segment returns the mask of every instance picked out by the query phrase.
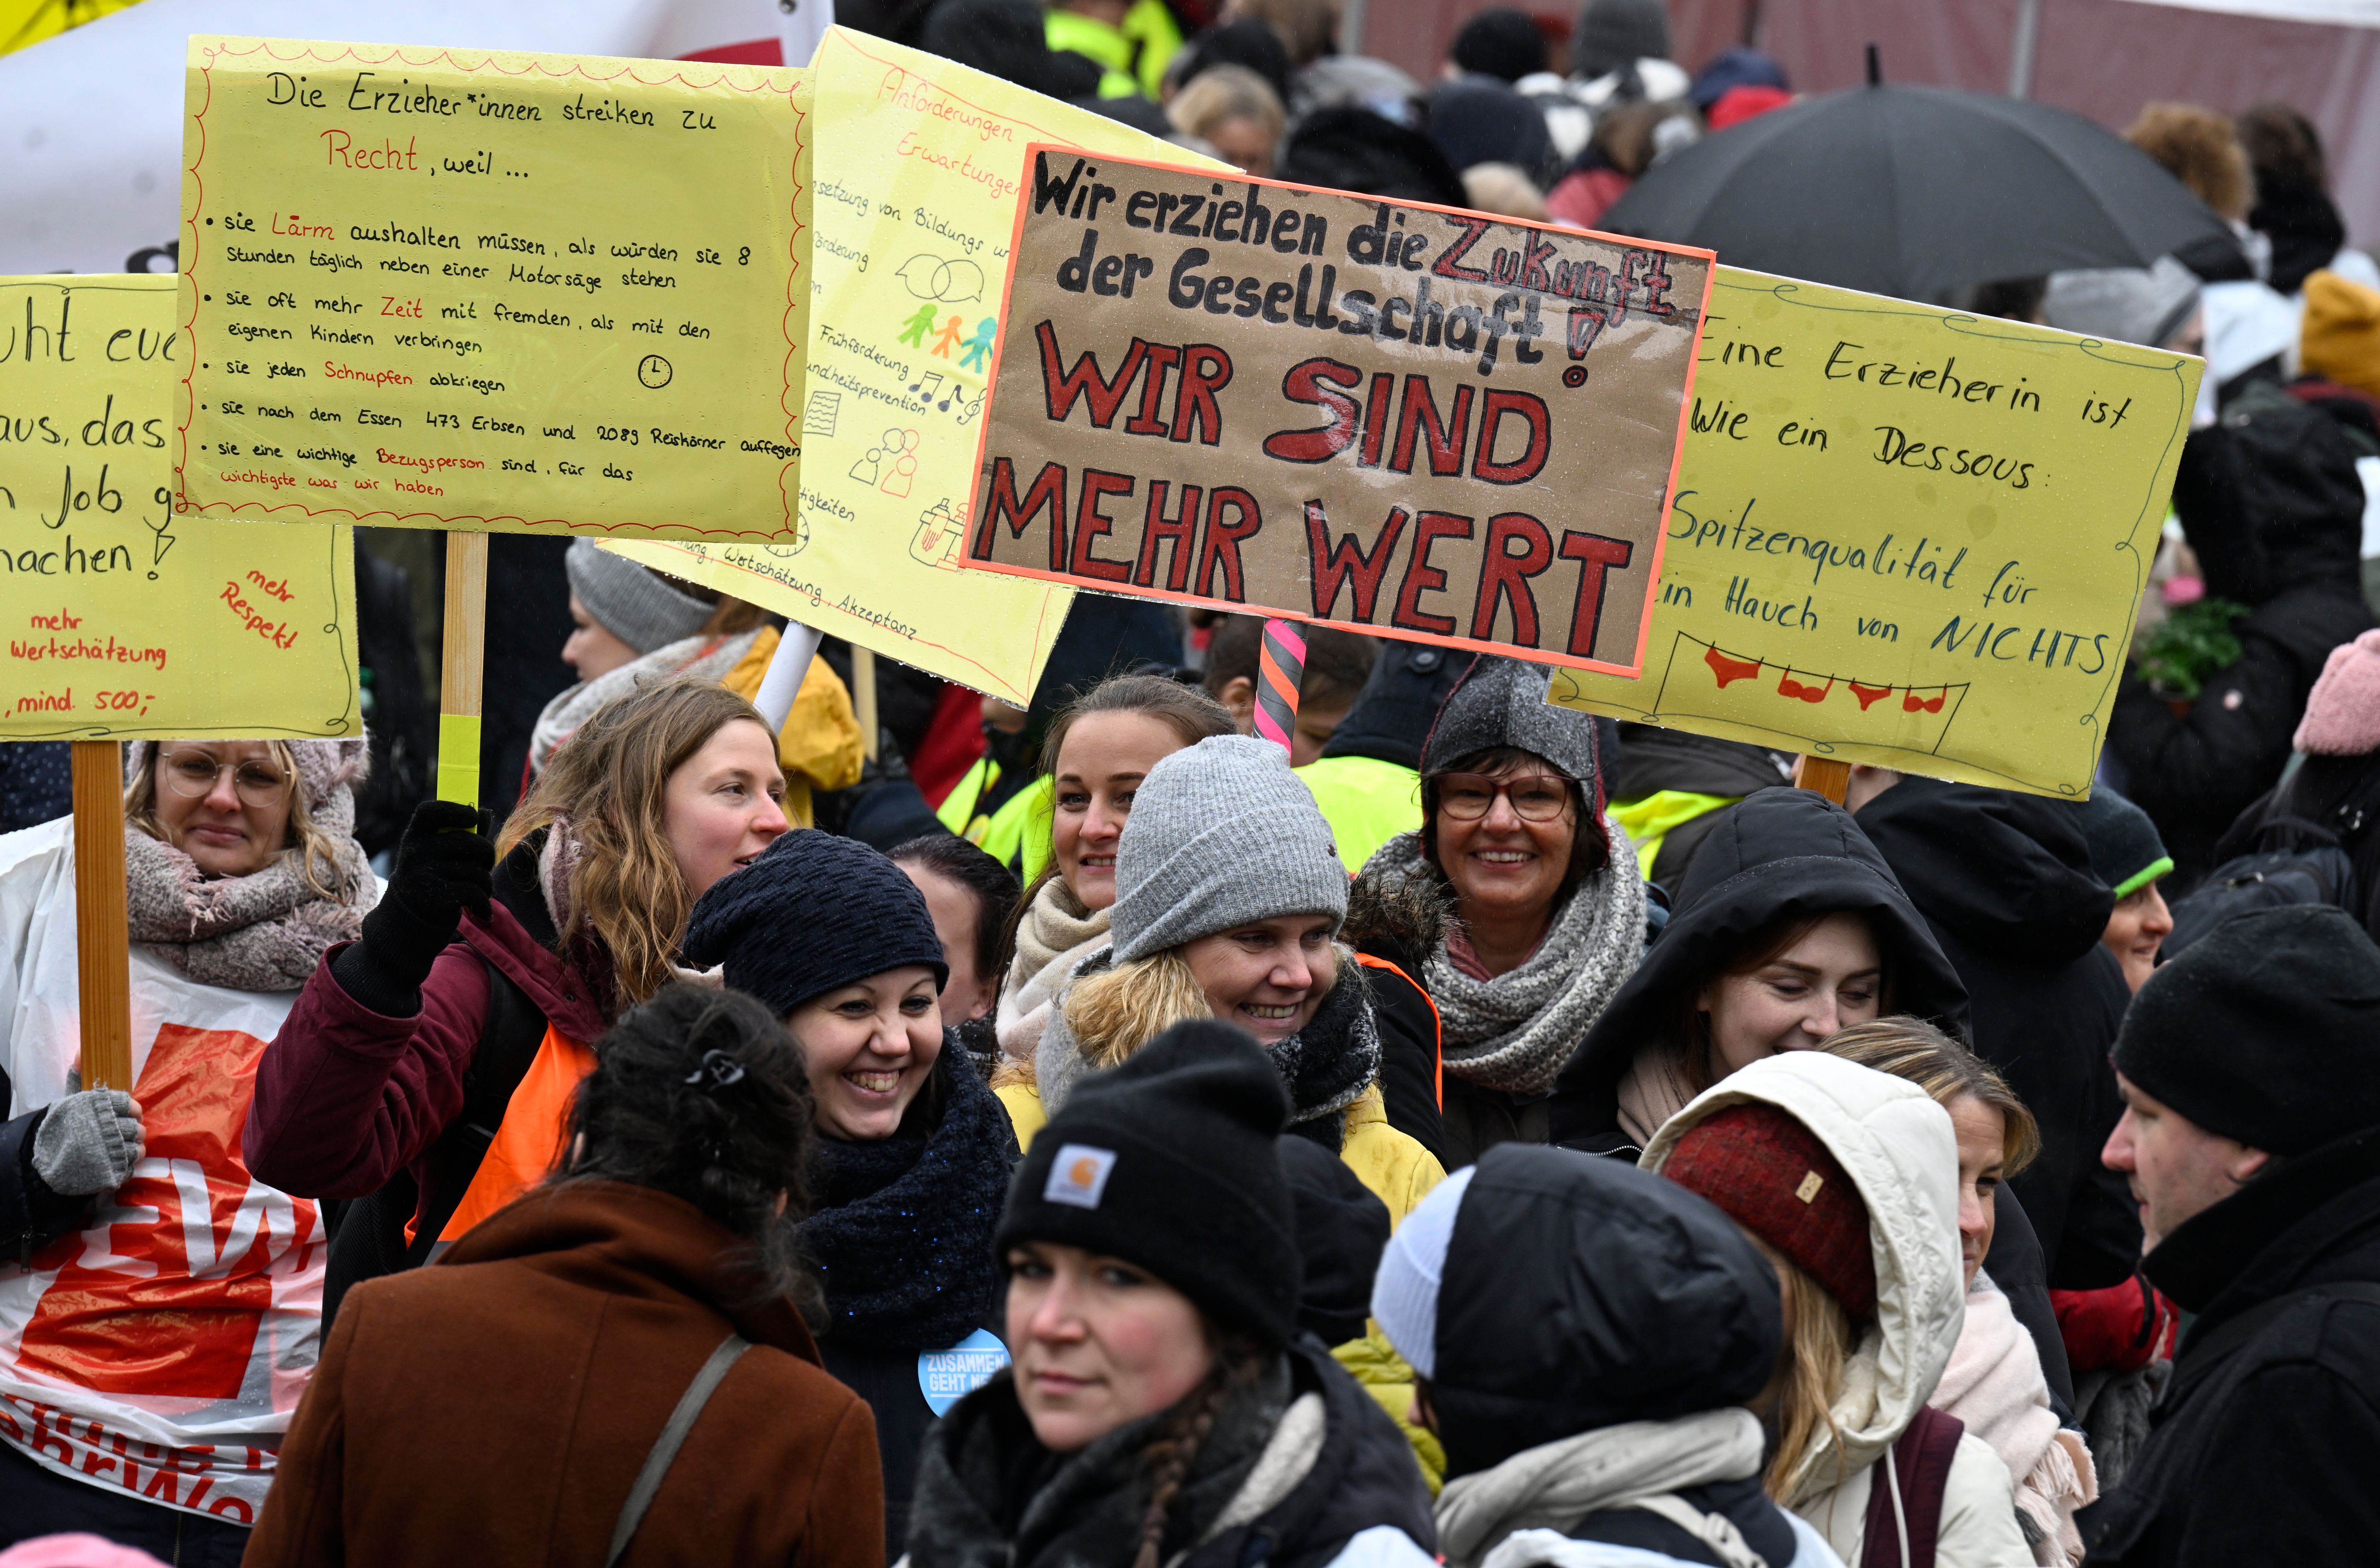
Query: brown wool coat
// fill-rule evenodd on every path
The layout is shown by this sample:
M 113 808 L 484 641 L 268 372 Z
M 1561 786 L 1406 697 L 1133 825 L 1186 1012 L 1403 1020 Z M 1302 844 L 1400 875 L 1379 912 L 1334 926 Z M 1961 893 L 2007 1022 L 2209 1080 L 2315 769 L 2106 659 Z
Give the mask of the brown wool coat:
M 470 1232 L 435 1266 L 362 1283 L 346 1297 L 280 1456 L 278 1475 L 244 1560 L 249 1568 L 322 1564 L 601 1568 L 624 1499 L 680 1395 L 731 1327 L 752 1342 L 692 1428 L 623 1562 L 623 1568 L 679 1564 L 882 1568 L 884 1535 L 880 1461 L 869 1407 L 825 1373 L 797 1313 L 783 1300 L 738 1307 L 722 1262 L 739 1244 L 678 1198 L 628 1185 L 592 1183 L 537 1190 Z

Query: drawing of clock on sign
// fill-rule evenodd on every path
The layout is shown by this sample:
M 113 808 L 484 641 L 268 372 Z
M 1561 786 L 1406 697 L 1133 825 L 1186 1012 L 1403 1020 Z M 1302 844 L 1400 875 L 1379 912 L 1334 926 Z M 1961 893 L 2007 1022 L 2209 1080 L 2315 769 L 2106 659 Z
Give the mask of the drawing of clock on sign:
M 658 355 L 648 355 L 643 358 L 638 367 L 638 378 L 642 385 L 650 389 L 658 390 L 669 384 L 673 375 L 673 368 L 666 359 Z

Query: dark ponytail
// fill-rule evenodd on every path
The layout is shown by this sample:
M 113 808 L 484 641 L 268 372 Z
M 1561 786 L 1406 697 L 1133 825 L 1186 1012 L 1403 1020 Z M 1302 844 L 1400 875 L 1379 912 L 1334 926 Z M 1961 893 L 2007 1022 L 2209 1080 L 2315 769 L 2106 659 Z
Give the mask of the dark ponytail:
M 1217 1343 L 1214 1362 L 1206 1377 L 1181 1400 L 1141 1454 L 1141 1468 L 1149 1493 L 1131 1568 L 1160 1568 L 1164 1538 L 1172 1510 L 1215 1422 L 1232 1402 L 1255 1389 L 1274 1358 L 1251 1337 L 1228 1333 Z
M 802 1054 L 787 1030 L 762 1003 L 739 992 L 675 981 L 625 1015 L 596 1046 L 597 1068 L 580 1086 L 570 1116 L 568 1146 L 576 1149 L 560 1181 L 615 1181 L 655 1189 L 684 1200 L 740 1238 L 752 1243 L 756 1297 L 785 1295 L 815 1321 L 823 1298 L 800 1260 L 795 1234 L 810 1206 L 803 1173 L 811 1144 L 812 1096 Z

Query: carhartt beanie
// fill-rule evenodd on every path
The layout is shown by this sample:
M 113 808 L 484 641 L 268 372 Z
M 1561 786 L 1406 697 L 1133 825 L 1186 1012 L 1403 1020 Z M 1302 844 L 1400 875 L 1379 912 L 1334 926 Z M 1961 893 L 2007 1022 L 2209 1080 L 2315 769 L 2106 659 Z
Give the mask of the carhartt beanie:
M 591 539 L 574 540 L 564 559 L 570 588 L 589 614 L 640 655 L 697 634 L 714 612 L 717 606 L 674 588 L 659 574 L 625 556 L 601 550 Z
M 1642 58 L 1669 58 L 1671 45 L 1668 20 L 1662 0 L 1589 0 L 1580 12 L 1571 48 L 1573 75 L 1584 79 L 1594 80 Z
M 1408 1212 L 1382 1256 L 1371 1295 L 1371 1313 L 1397 1353 L 1424 1378 L 1436 1377 L 1438 1308 L 1446 1259 L 1461 1202 L 1478 1168 L 1475 1163 L 1453 1173 Z
M 1867 1206 L 1840 1161 L 1818 1136 L 1791 1114 L 1772 1105 L 1745 1103 L 1717 1112 L 1677 1138 L 1659 1173 L 1703 1196 L 1752 1234 L 1778 1249 L 1828 1292 L 1856 1322 L 1874 1316 L 1877 1289 Z
M 2350 1134 L 2380 1125 L 2380 950 L 2349 913 L 2333 906 L 2298 905 L 2252 911 L 2227 919 L 2156 969 L 2130 1003 L 2114 1046 L 2114 1066 L 2125 1078 L 2207 1131 L 2283 1157 L 2304 1153 Z
M 1424 747 L 1421 772 L 1427 776 L 1451 769 L 1465 758 L 1490 748 L 1513 747 L 1541 757 L 1568 777 L 1580 783 L 1598 814 L 1602 803 L 1596 721 L 1590 714 L 1547 704 L 1551 672 L 1548 667 L 1498 656 L 1479 655 L 1446 698 Z
M 1277 1148 L 1292 1107 L 1278 1069 L 1251 1038 L 1228 1025 L 1198 1020 L 1173 1026 L 1116 1067 L 1083 1077 L 1035 1139 L 1014 1173 L 993 1245 L 1005 1270 L 1008 1249 L 1028 1240 L 1075 1246 L 1136 1265 L 1179 1291 L 1222 1325 L 1253 1332 L 1272 1347 L 1296 1339 L 1302 1271 L 1293 1199 Z
M 1305 784 L 1292 772 L 1287 753 L 1272 743 L 1246 735 L 1212 736 L 1159 760 L 1141 783 L 1117 848 L 1116 899 L 1109 916 L 1116 964 L 1127 963 L 1213 933 L 1282 916 L 1327 913 L 1335 926 L 1345 917 L 1349 877 L 1337 857 L 1332 833 Z
M 700 968 L 723 964 L 725 984 L 759 999 L 781 1017 L 828 991 L 897 968 L 920 965 L 933 970 L 938 987 L 947 980 L 948 966 L 925 898 L 905 871 L 880 851 L 820 829 L 786 832 L 752 863 L 718 881 L 697 902 L 682 948 L 684 959 Z
M 2090 799 L 2074 807 L 2078 825 L 2085 840 L 2096 877 L 2113 890 L 2119 900 L 2171 872 L 2175 867 L 2151 819 L 2136 804 L 2103 785 L 2095 788 Z

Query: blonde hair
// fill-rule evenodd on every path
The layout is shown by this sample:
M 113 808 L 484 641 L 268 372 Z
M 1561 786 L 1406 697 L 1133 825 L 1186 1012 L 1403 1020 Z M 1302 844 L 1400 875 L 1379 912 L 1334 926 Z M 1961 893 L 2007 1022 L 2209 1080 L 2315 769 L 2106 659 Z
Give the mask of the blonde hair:
M 2254 201 L 2255 192 L 2248 158 L 2231 121 L 2198 105 L 2173 102 L 2148 103 L 2124 134 L 2126 140 L 2170 173 L 2223 219 L 2243 220 Z
M 1180 89 L 1165 110 L 1170 121 L 1179 131 L 1206 139 L 1212 128 L 1234 119 L 1248 119 L 1262 126 L 1269 142 L 1278 142 L 1285 124 L 1285 113 L 1277 94 L 1266 79 L 1243 65 L 1220 64 L 1204 69 Z
M 291 863 L 307 888 L 323 899 L 346 904 L 353 897 L 339 871 L 339 843 L 312 819 L 303 781 L 288 742 L 273 738 L 263 742 L 273 760 L 290 782 L 288 819 L 284 846 L 275 858 Z M 127 824 L 163 843 L 174 842 L 156 816 L 157 766 L 165 747 L 181 742 L 158 742 L 150 747 L 123 794 Z
M 671 963 L 682 942 L 694 902 L 667 840 L 665 790 L 670 776 L 729 723 L 747 720 L 772 733 L 751 703 L 721 687 L 689 679 L 646 684 L 606 703 L 572 733 L 504 826 L 498 848 L 505 856 L 534 832 L 563 821 L 578 843 L 578 858 L 567 875 L 565 907 L 552 911 L 565 957 L 608 958 L 616 994 L 603 999 L 606 1014 L 650 999 L 672 977 Z M 583 965 L 599 978 L 604 964 Z
M 1779 1251 L 1764 1246 L 1761 1249 L 1777 1270 L 1785 1288 L 1785 1365 L 1782 1394 L 1776 1412 L 1778 1440 L 1763 1477 L 1764 1490 L 1778 1503 L 1790 1506 L 1791 1490 L 1822 1438 L 1835 1449 L 1839 1485 L 1844 1460 L 1840 1430 L 1833 1416 L 1833 1403 L 1842 1381 L 1844 1367 L 1857 1346 L 1853 1328 L 1844 1308 L 1824 1287 Z
M 2041 1149 L 2037 1120 L 1991 1064 L 1931 1024 L 1909 1015 L 1896 1015 L 1846 1027 L 1823 1042 L 1817 1049 L 1915 1084 L 1946 1110 L 1961 1098 L 1972 1098 L 2000 1113 L 2003 1123 L 2003 1175 L 2012 1175 L 2031 1163 Z
M 1542 192 L 1525 172 L 1510 163 L 1490 162 L 1473 164 L 1460 172 L 1468 204 L 1475 210 L 1532 221 L 1545 221 L 1548 216 Z
M 1120 1064 L 1159 1034 L 1178 1024 L 1214 1016 L 1205 992 L 1178 946 L 1077 980 L 1062 999 L 1061 1009 L 1087 1064 L 1102 1069 Z M 1351 951 L 1334 942 L 1332 963 L 1327 975 L 1318 977 L 1318 996 L 1326 996 L 1338 981 L 1341 967 L 1352 957 Z

